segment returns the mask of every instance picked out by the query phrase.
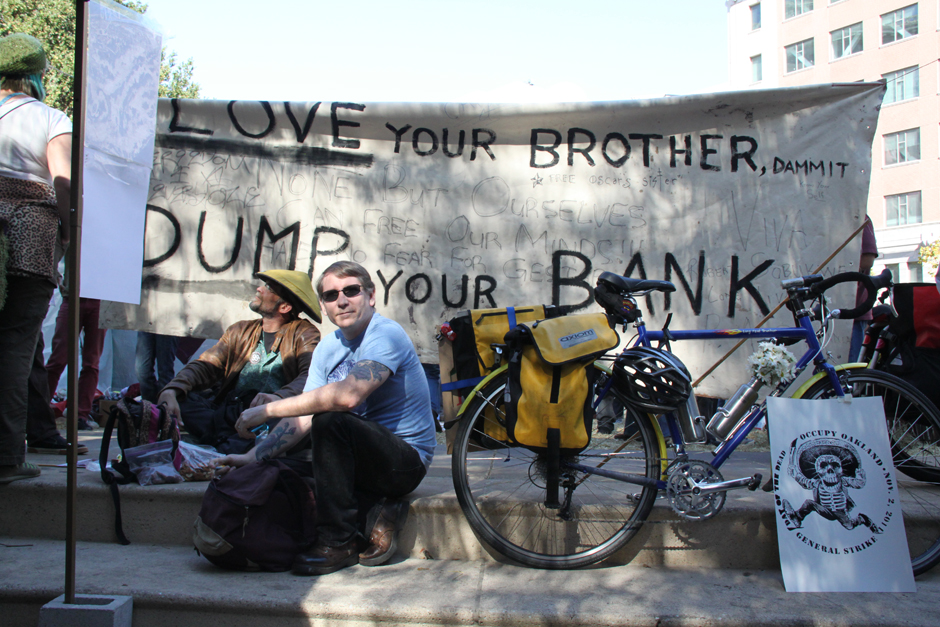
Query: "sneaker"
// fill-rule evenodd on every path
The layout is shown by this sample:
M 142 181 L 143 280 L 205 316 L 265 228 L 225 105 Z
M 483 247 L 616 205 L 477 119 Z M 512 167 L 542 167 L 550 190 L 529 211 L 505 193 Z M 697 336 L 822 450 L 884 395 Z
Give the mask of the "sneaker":
M 36 465 L 26 462 L 16 465 L 8 465 L 0 466 L 0 485 L 7 484 L 18 480 L 34 478 L 40 475 L 41 471 Z
M 90 431 L 98 428 L 99 424 L 89 419 L 78 418 L 78 430 Z
M 27 453 L 42 454 L 67 454 L 68 446 L 68 442 L 59 434 L 35 444 L 28 444 L 27 449 Z M 83 444 L 77 444 L 77 454 L 82 455 L 88 453 L 88 448 Z

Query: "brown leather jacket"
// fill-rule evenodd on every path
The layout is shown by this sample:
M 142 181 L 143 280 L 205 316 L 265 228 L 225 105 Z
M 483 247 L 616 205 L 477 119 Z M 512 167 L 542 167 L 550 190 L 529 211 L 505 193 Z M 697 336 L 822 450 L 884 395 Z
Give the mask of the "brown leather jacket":
M 229 327 L 217 343 L 205 351 L 195 360 L 187 364 L 163 390 L 175 390 L 181 400 L 191 391 L 203 390 L 222 382 L 222 387 L 215 400 L 220 403 L 235 387 L 241 370 L 248 362 L 262 335 L 262 319 L 239 321 Z M 285 399 L 302 393 L 306 381 L 313 351 L 320 340 L 320 333 L 314 325 L 305 319 L 298 319 L 280 327 L 271 349 L 280 352 L 283 370 L 287 384 L 274 394 Z

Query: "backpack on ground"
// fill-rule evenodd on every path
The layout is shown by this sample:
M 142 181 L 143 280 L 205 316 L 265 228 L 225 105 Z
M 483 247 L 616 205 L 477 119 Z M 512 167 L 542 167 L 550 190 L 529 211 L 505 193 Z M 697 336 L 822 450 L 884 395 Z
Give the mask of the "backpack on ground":
M 180 431 L 176 419 L 169 416 L 164 407 L 155 405 L 146 400 L 138 401 L 128 398 L 122 398 L 112 407 L 105 423 L 99 456 L 100 469 L 103 482 L 109 486 L 115 507 L 115 531 L 118 541 L 125 545 L 130 543 L 123 532 L 118 485 L 136 482 L 137 478 L 128 465 L 124 451 L 142 445 L 167 440 L 172 441 L 172 458 L 178 471 L 181 460 L 179 452 Z M 111 438 L 115 428 L 117 429 L 117 440 L 121 450 L 121 459 L 108 460 Z M 109 460 L 114 473 L 108 469 Z
M 244 570 L 284 571 L 290 569 L 296 555 L 315 541 L 316 510 L 313 492 L 301 476 L 278 460 L 266 460 L 233 469 L 226 474 L 211 481 L 205 493 L 200 511 L 193 527 L 193 540 L 196 550 L 214 564 L 227 569 Z
M 590 443 L 594 416 L 593 391 L 597 370 L 593 365 L 594 360 L 619 344 L 619 337 L 604 314 L 573 315 L 532 323 L 520 324 L 506 335 L 509 362 L 506 410 L 506 430 L 511 441 L 539 453 L 551 453 L 564 456 L 578 453 Z

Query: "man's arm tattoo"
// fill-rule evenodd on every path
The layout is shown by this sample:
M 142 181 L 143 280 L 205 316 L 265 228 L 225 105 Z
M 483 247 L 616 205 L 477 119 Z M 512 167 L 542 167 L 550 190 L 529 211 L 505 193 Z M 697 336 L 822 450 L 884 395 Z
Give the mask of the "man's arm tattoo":
M 387 373 L 391 372 L 389 368 L 377 362 L 368 360 L 358 362 L 352 366 L 348 376 L 354 376 L 357 380 L 370 381 L 380 380 Z
M 275 458 L 287 450 L 289 444 L 284 440 L 296 433 L 297 427 L 289 427 L 278 425 L 254 448 L 256 460 L 260 461 Z

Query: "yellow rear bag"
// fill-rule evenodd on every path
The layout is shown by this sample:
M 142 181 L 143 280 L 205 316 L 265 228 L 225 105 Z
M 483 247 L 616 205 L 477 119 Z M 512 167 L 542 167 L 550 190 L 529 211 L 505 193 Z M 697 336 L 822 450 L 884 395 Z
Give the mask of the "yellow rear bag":
M 574 454 L 584 449 L 590 442 L 594 416 L 592 392 L 596 369 L 592 366 L 595 359 L 619 344 L 619 335 L 610 327 L 605 314 L 584 314 L 568 316 L 526 324 L 520 324 L 505 337 L 509 353 L 509 382 L 506 406 L 508 434 L 513 442 L 539 452 L 549 449 L 549 430 L 558 430 L 561 454 Z

